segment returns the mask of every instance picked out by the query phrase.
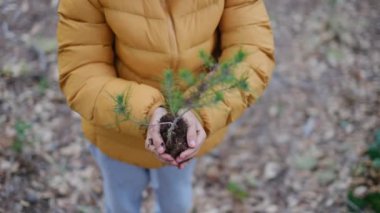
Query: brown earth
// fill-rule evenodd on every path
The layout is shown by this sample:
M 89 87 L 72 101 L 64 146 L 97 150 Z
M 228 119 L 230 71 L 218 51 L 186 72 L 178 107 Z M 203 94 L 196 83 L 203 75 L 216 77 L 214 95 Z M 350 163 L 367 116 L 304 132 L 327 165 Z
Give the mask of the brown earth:
M 177 123 L 175 128 L 173 130 L 170 138 L 170 140 L 168 136 L 168 132 L 171 126 L 168 124 L 164 124 L 160 126 L 160 133 L 165 144 L 165 153 L 167 153 L 173 157 L 175 159 L 184 151 L 190 147 L 188 147 L 187 138 L 187 126 L 186 122 L 182 119 L 179 119 Z M 174 122 L 175 118 L 172 114 L 167 114 L 160 119 L 160 123 L 173 122 Z

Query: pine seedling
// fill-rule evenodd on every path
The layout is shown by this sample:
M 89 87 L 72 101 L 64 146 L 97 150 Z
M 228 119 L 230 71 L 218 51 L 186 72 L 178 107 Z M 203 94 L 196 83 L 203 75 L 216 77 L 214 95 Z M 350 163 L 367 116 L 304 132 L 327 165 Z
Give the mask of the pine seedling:
M 250 91 L 247 75 L 236 76 L 234 70 L 238 64 L 244 61 L 246 57 L 246 53 L 240 50 L 229 60 L 225 62 L 219 63 L 209 54 L 204 51 L 200 51 L 199 56 L 203 63 L 203 72 L 196 76 L 189 69 L 182 69 L 177 72 L 170 69 L 165 70 L 161 84 L 161 90 L 165 99 L 165 107 L 168 112 L 159 122 L 161 135 L 165 142 L 166 152 L 176 158 L 180 153 L 188 148 L 187 143 L 187 125 L 182 118 L 186 112 L 204 107 L 209 107 L 223 101 L 226 93 L 237 89 L 246 92 Z M 131 109 L 128 108 L 128 93 L 126 96 L 122 93 L 113 97 L 115 104 L 114 111 L 117 118 L 117 125 L 125 121 L 131 121 L 147 127 L 148 125 L 146 121 L 142 122 L 136 121 L 131 115 Z

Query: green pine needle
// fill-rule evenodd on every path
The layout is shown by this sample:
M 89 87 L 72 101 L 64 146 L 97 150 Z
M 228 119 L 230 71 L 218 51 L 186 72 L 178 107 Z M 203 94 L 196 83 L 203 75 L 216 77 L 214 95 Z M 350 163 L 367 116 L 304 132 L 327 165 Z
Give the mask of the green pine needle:
M 213 57 L 204 50 L 201 50 L 199 54 L 200 59 L 203 61 L 204 66 L 210 69 L 212 69 L 215 65 L 216 63 Z
M 191 71 L 187 69 L 181 69 L 179 72 L 179 76 L 181 80 L 185 82 L 187 87 L 191 87 L 192 86 L 196 83 L 196 79 Z
M 163 74 L 163 78 L 161 82 L 161 90 L 165 99 L 165 107 L 169 113 L 175 116 L 178 115 L 179 109 L 191 109 L 204 107 L 208 107 L 224 100 L 225 94 L 227 92 L 234 89 L 239 89 L 245 91 L 249 91 L 249 85 L 247 81 L 248 78 L 242 77 L 238 78 L 233 71 L 236 65 L 241 62 L 246 58 L 246 54 L 241 50 L 234 55 L 231 59 L 222 63 L 217 62 L 212 56 L 212 55 L 203 50 L 199 52 L 199 56 L 202 61 L 206 71 L 196 76 L 194 74 L 190 69 L 182 69 L 177 72 L 177 71 L 170 69 L 165 70 Z M 130 94 L 121 93 L 114 96 L 109 94 L 115 103 L 113 111 L 115 112 L 117 124 L 130 120 L 136 123 L 140 122 L 133 119 L 128 104 L 128 99 Z M 188 94 L 185 98 L 185 91 L 192 91 Z M 191 90 L 187 89 L 194 88 Z
M 235 54 L 234 59 L 235 60 L 233 60 L 235 64 L 236 64 L 240 63 L 244 61 L 247 55 L 243 50 L 240 50 Z
M 219 91 L 215 92 L 215 94 L 214 101 L 217 102 L 225 100 L 224 99 L 224 94 L 222 92 Z

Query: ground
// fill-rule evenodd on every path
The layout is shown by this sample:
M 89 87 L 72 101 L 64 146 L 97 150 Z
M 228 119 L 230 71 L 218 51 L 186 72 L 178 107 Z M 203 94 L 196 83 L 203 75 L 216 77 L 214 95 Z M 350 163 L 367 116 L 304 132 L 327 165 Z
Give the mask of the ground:
M 195 212 L 345 212 L 347 204 L 346 195 L 351 179 L 350 171 L 373 136 L 374 132 L 380 128 L 380 19 L 378 13 L 380 2 L 376 0 L 340 0 L 318 1 L 296 0 L 266 0 L 275 35 L 277 66 L 269 87 L 264 96 L 255 105 L 248 109 L 243 117 L 231 127 L 222 145 L 205 157 L 199 159 L 194 180 Z M 101 180 L 98 170 L 89 154 L 81 129 L 78 115 L 69 110 L 57 83 L 56 46 L 55 38 L 56 10 L 57 0 L 0 0 L 0 203 L 0 212 L 100 212 L 102 195 Z M 152 208 L 152 194 L 146 190 L 143 212 L 150 212 Z

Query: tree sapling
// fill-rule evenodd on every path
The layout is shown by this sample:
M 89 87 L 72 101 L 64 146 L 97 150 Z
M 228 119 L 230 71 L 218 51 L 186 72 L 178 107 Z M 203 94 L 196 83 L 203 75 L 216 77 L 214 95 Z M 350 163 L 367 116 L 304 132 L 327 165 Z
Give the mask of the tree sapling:
M 204 65 L 201 73 L 196 76 L 190 70 L 182 69 L 176 72 L 171 69 L 166 70 L 163 77 L 161 90 L 165 98 L 165 103 L 163 107 L 167 109 L 168 113 L 160 119 L 160 133 L 164 141 L 166 153 L 170 154 L 174 158 L 178 157 L 181 152 L 188 149 L 187 136 L 188 125 L 182 116 L 187 112 L 194 111 L 199 108 L 211 106 L 223 101 L 225 93 L 231 90 L 238 89 L 244 91 L 249 91 L 250 89 L 247 82 L 248 76 L 244 75 L 240 76 L 236 76 L 233 69 L 246 58 L 246 53 L 241 50 L 235 54 L 233 58 L 225 62 L 217 63 L 212 56 L 201 50 L 199 55 Z M 126 99 L 122 93 L 113 98 L 115 102 L 114 111 L 116 114 L 116 121 L 117 125 L 125 121 L 131 121 L 145 127 L 149 126 L 147 121 L 137 121 L 131 117 L 130 109 L 128 107 L 128 94 Z

